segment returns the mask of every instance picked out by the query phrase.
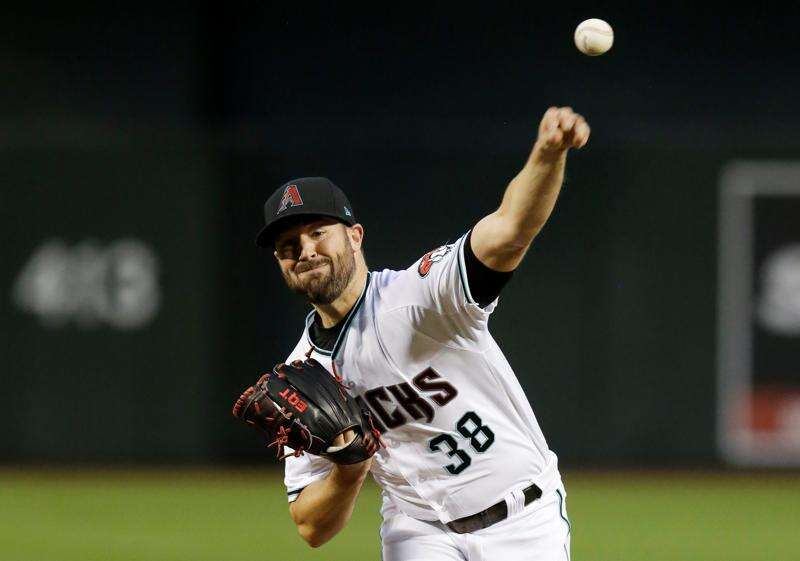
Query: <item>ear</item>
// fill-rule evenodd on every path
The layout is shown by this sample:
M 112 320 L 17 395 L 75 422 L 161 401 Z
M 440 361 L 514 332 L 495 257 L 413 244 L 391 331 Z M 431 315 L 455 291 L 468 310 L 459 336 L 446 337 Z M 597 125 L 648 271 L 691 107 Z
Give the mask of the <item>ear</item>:
M 363 242 L 364 230 L 360 224 L 356 224 L 347 228 L 347 233 L 351 248 L 355 252 L 360 250 Z

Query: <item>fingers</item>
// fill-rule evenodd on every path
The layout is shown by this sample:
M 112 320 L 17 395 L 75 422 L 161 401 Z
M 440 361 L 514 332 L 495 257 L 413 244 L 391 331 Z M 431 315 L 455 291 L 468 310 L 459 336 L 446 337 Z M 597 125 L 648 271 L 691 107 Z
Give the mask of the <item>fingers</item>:
M 590 127 L 584 118 L 570 107 L 549 107 L 545 113 L 540 124 L 538 141 L 543 149 L 550 151 L 564 151 L 570 148 L 581 148 L 587 144 L 590 133 Z
M 352 429 L 349 429 L 343 433 L 336 436 L 333 441 L 332 445 L 336 447 L 341 447 L 346 445 L 350 443 L 355 438 L 356 434 Z
M 577 148 L 581 148 L 587 144 L 588 142 L 591 130 L 588 124 L 585 120 L 581 117 L 576 124 L 574 130 L 574 146 Z
M 562 130 L 566 132 L 570 132 L 573 128 L 577 119 L 580 116 L 572 111 L 572 108 L 568 107 L 563 108 L 559 109 L 558 114 L 559 125 Z
M 243 413 L 250 398 L 255 391 L 255 387 L 250 387 L 239 397 L 233 407 L 232 412 L 233 416 L 240 418 Z

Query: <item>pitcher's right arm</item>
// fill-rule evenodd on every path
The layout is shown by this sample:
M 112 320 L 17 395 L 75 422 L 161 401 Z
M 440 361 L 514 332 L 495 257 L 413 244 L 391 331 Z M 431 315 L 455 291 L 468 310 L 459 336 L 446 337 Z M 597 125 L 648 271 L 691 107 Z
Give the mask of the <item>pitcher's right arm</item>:
M 290 513 L 302 538 L 312 547 L 319 547 L 331 539 L 344 528 L 350 519 L 354 508 L 356 499 L 369 472 L 372 460 L 371 458 L 363 462 L 352 465 L 342 465 L 334 464 L 329 474 L 324 478 L 305 487 L 294 502 L 290 503 Z

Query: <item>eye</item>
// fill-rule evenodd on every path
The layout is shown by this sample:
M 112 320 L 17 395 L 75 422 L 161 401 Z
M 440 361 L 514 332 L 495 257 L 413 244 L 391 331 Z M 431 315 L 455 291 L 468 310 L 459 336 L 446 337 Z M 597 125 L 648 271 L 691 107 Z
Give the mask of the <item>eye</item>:
M 290 243 L 285 243 L 277 246 L 276 248 L 276 252 L 281 259 L 287 259 L 292 257 L 294 253 L 294 244 Z
M 312 238 L 318 239 L 324 235 L 325 231 L 321 229 L 319 229 L 312 232 Z

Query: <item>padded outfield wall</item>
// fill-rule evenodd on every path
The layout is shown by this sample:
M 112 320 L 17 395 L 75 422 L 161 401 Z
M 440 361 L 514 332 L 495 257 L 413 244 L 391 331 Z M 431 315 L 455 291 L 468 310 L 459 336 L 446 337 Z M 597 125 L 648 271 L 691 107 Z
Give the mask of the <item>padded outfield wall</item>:
M 264 198 L 291 176 L 327 175 L 347 190 L 367 232 L 367 257 L 372 268 L 407 266 L 429 249 L 456 238 L 498 203 L 504 186 L 526 158 L 539 116 L 551 104 L 573 105 L 594 128 L 589 148 L 570 157 L 566 186 L 555 213 L 503 295 L 490 326 L 515 367 L 552 446 L 568 465 L 714 463 L 731 441 L 719 428 L 732 410 L 745 430 L 796 442 L 796 311 L 794 205 L 759 198 L 754 204 L 752 265 L 720 274 L 720 188 L 731 161 L 798 161 L 794 28 L 776 9 L 749 15 L 672 7 L 653 19 L 649 7 L 608 9 L 605 16 L 620 33 L 610 55 L 591 59 L 575 51 L 570 32 L 587 15 L 578 5 L 508 9 L 487 6 L 485 13 L 405 13 L 391 18 L 263 8 L 225 11 L 213 5 L 191 9 L 102 9 L 88 13 L 32 9 L 1 21 L 0 67 L 10 86 L 0 91 L 0 381 L 0 459 L 5 462 L 132 462 L 258 460 L 265 454 L 230 416 L 230 405 L 243 387 L 284 356 L 297 337 L 307 306 L 287 293 L 269 256 L 252 245 Z M 727 279 L 748 277 L 743 294 L 732 320 L 718 305 Z M 728 372 L 768 384 L 749 396 L 717 380 Z M 729 327 L 750 330 L 752 337 L 725 338 Z M 764 303 L 767 315 L 740 308 Z M 729 449 L 724 457 L 747 464 Z M 742 340 L 757 346 L 740 353 Z

